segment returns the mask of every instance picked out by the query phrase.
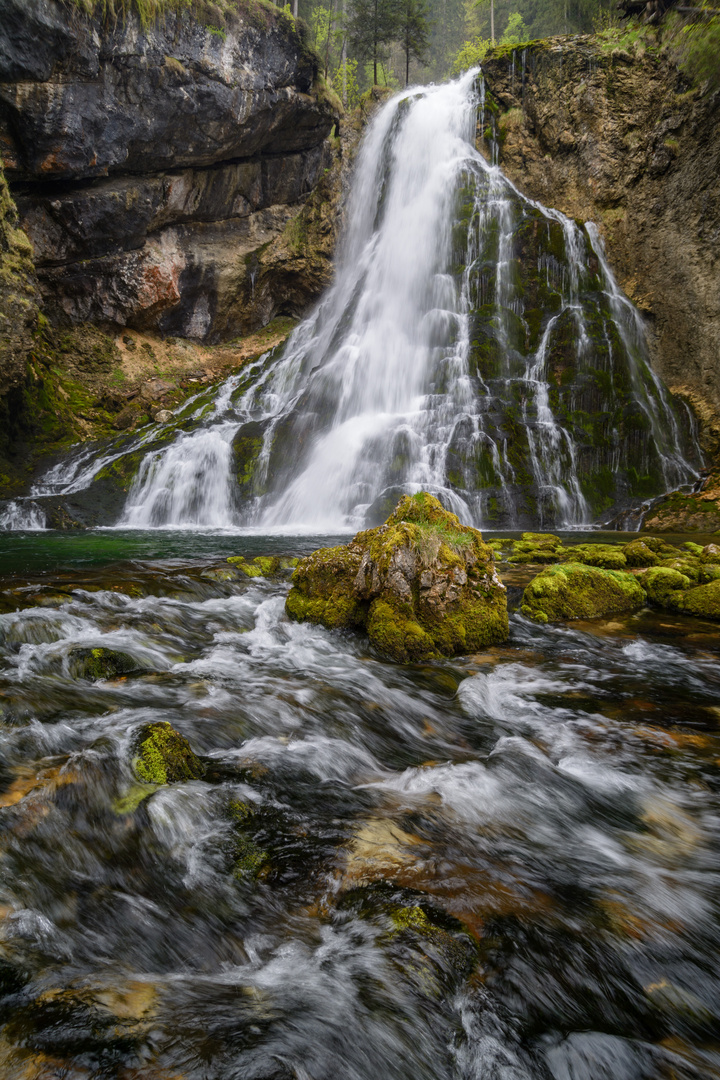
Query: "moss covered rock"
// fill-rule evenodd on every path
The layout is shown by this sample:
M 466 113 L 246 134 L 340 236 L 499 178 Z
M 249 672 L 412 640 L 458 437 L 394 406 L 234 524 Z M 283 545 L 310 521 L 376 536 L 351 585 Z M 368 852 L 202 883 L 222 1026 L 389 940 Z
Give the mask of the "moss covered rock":
M 555 534 L 524 532 L 520 540 L 513 543 L 512 553 L 508 559 L 509 563 L 517 564 L 532 563 L 553 563 L 559 561 L 562 548 L 562 540 Z
M 627 566 L 627 560 L 622 548 L 618 545 L 600 543 L 575 545 L 564 549 L 562 558 L 566 561 L 604 569 L 621 570 Z
M 70 651 L 68 660 L 70 670 L 74 677 L 94 681 L 119 678 L 133 674 L 137 674 L 144 670 L 132 656 L 124 652 L 105 648 L 75 648 Z
M 522 598 L 521 612 L 528 617 L 542 623 L 578 619 L 586 619 L 636 610 L 645 604 L 645 593 L 633 575 L 626 572 L 610 570 L 573 563 L 569 563 L 546 568 L 527 585 Z
M 464 526 L 431 495 L 420 493 L 403 497 L 384 525 L 357 534 L 349 545 L 318 550 L 298 564 L 285 608 L 291 618 L 319 623 L 330 628 L 365 628 L 372 643 L 393 659 L 404 662 L 461 654 L 507 639 L 508 629 L 506 592 L 495 572 L 492 549 L 482 541 L 480 531 Z
M 672 603 L 672 597 L 680 591 L 689 587 L 692 583 L 688 577 L 675 568 L 658 566 L 650 568 L 637 578 L 646 592 L 649 600 L 658 606 L 667 607 Z
M 205 764 L 194 754 L 187 739 L 176 731 L 166 722 L 156 722 L 143 727 L 138 737 L 136 755 L 133 762 L 135 773 L 142 782 L 150 784 L 160 785 L 202 778 L 205 772 Z
M 232 824 L 233 840 L 232 863 L 232 875 L 238 880 L 257 879 L 268 867 L 268 853 L 259 846 L 252 835 L 256 814 L 255 808 L 249 803 L 234 799 L 229 804 L 228 811 Z
M 295 568 L 300 560 L 294 557 L 258 556 L 248 562 L 243 556 L 231 556 L 227 560 L 234 568 L 249 577 L 268 577 Z
M 627 565 L 633 567 L 650 567 L 655 565 L 659 562 L 660 557 L 648 544 L 645 540 L 637 539 L 625 545 L 622 549 Z
M 692 615 L 715 621 L 720 621 L 720 580 L 715 580 L 708 584 L 698 586 L 679 593 L 673 594 L 671 601 L 676 609 L 683 613 Z

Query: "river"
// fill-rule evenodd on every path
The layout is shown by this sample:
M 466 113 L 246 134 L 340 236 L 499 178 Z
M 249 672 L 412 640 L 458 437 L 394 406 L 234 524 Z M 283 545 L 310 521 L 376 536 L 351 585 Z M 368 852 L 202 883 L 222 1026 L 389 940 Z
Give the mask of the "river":
M 48 532 L 0 536 L 1 988 L 0 1076 L 25 1080 L 104 1078 L 156 1080 L 626 1080 L 720 1076 L 720 948 L 718 843 L 720 828 L 720 628 L 658 611 L 544 628 L 512 613 L 509 644 L 475 655 L 417 666 L 392 664 L 370 650 L 364 637 L 290 622 L 283 611 L 289 576 L 249 579 L 229 573 L 228 554 L 307 553 L 328 537 L 100 531 L 70 536 Z M 206 764 L 204 778 L 139 792 L 131 765 L 137 734 L 149 721 L 169 721 Z M 73 649 L 120 649 L 138 663 L 134 675 L 94 682 L 77 677 Z M 250 850 L 256 857 L 253 872 L 237 856 Z M 520 585 L 524 568 L 505 575 Z

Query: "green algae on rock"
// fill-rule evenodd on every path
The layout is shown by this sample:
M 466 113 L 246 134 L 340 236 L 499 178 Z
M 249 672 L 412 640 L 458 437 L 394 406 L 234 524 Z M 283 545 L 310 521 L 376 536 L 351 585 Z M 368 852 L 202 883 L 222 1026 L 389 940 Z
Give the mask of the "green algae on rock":
M 650 601 L 658 606 L 666 607 L 670 598 L 680 591 L 691 586 L 691 580 L 677 569 L 670 567 L 659 566 L 650 568 L 638 576 L 638 580 L 644 589 Z
M 71 650 L 68 657 L 70 669 L 74 677 L 95 681 L 120 678 L 133 674 L 137 674 L 145 670 L 130 654 L 102 647 L 89 649 L 85 648 L 76 648 Z
M 258 556 L 249 562 L 242 556 L 232 556 L 227 558 L 227 562 L 238 571 L 251 578 L 258 577 L 268 577 L 295 568 L 300 560 L 294 557 Z
M 549 533 L 543 533 L 523 532 L 520 541 L 513 542 L 512 553 L 508 559 L 509 563 L 515 564 L 534 563 L 553 563 L 559 561 L 563 541 L 557 536 Z
M 268 866 L 268 853 L 260 848 L 253 838 L 248 833 L 256 812 L 254 807 L 248 803 L 235 799 L 230 802 L 228 810 L 233 826 L 233 853 L 232 874 L 237 880 L 256 879 Z
M 610 570 L 621 570 L 626 567 L 627 561 L 622 548 L 616 545 L 603 543 L 583 544 L 571 546 L 563 550 L 562 556 L 565 561 Z
M 612 570 L 576 563 L 566 563 L 546 568 L 529 583 L 524 592 L 520 610 L 524 615 L 541 623 L 578 619 L 587 619 L 637 610 L 645 604 L 645 593 L 633 575 L 627 572 Z
M 357 534 L 350 544 L 316 551 L 297 566 L 285 608 L 292 619 L 319 623 L 329 628 L 366 629 L 372 644 L 398 662 L 418 661 L 466 653 L 508 639 L 506 590 L 495 573 L 492 548 L 483 542 L 480 531 L 463 525 L 432 496 L 422 492 L 403 497 L 384 525 Z
M 672 611 L 720 622 L 720 578 L 698 585 L 683 573 L 669 567 L 655 567 L 645 571 L 639 578 L 651 602 L 657 606 Z
M 133 762 L 134 772 L 143 783 L 160 785 L 202 778 L 205 772 L 205 765 L 193 752 L 187 739 L 176 731 L 166 722 L 158 722 L 147 725 L 141 729 L 138 739 L 136 756 Z

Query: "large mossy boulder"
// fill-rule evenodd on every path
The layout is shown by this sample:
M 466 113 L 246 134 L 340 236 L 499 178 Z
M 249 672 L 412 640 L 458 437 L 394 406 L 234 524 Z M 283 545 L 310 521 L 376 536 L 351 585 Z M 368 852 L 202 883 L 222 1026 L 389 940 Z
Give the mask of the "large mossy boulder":
M 651 602 L 661 608 L 714 621 L 720 621 L 720 578 L 705 584 L 698 585 L 687 575 L 669 567 L 660 566 L 646 570 L 639 579 Z
M 645 592 L 631 573 L 606 569 L 574 563 L 566 563 L 547 567 L 528 584 L 523 594 L 520 611 L 526 616 L 541 623 L 580 619 L 591 619 L 607 615 L 635 611 L 645 604 Z
M 402 663 L 462 654 L 508 639 L 507 594 L 495 571 L 492 549 L 483 542 L 480 531 L 462 525 L 454 514 L 447 512 L 436 498 L 423 492 L 403 497 L 384 525 L 357 534 L 349 545 L 319 550 L 301 561 L 293 575 L 293 585 L 286 603 L 286 611 L 293 620 L 315 622 L 330 628 L 365 629 L 372 643 L 385 654 Z

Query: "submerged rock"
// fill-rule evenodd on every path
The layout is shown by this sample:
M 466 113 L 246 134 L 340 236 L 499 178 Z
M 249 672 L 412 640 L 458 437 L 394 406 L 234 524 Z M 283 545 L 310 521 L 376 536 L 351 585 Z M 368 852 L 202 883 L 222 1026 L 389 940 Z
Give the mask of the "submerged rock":
M 138 738 L 137 751 L 133 764 L 135 772 L 140 780 L 145 783 L 160 785 L 202 778 L 205 772 L 205 764 L 194 754 L 187 739 L 176 731 L 166 722 L 156 722 L 143 727 Z
M 645 592 L 632 574 L 574 563 L 565 564 L 549 567 L 536 576 L 527 586 L 522 597 L 521 613 L 541 623 L 578 619 L 586 619 L 636 610 L 645 604 Z
M 132 656 L 127 653 L 106 648 L 74 648 L 69 654 L 69 666 L 72 673 L 75 677 L 94 681 L 119 678 L 138 673 L 145 670 Z
M 293 576 L 293 586 L 286 602 L 287 613 L 295 620 L 319 623 L 329 628 L 365 628 L 372 643 L 391 658 L 403 662 L 462 654 L 508 639 L 507 594 L 495 571 L 492 548 L 483 543 L 480 531 L 464 526 L 431 495 L 420 493 L 404 497 L 382 527 L 358 533 L 350 544 L 317 551 L 300 562 Z

